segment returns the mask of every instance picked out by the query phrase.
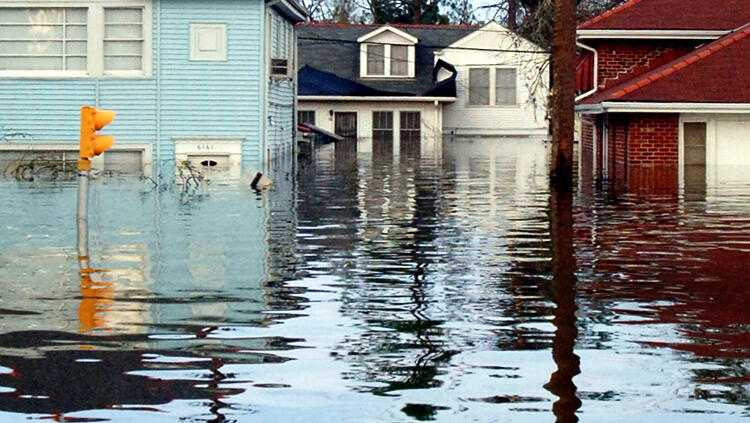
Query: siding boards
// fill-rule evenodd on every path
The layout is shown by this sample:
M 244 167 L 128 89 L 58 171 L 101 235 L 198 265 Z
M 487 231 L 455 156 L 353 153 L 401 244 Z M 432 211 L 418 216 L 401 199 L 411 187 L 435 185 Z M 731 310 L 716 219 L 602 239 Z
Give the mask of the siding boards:
M 262 3 L 236 0 L 196 1 L 192 0 L 168 0 L 162 2 L 161 15 L 162 44 L 161 57 L 161 80 L 162 160 L 174 159 L 174 138 L 223 137 L 244 139 L 243 162 L 260 165 L 259 149 L 245 144 L 261 144 L 258 102 L 261 97 L 261 31 Z M 227 60 L 223 62 L 207 61 L 189 61 L 189 23 L 225 23 L 227 27 Z
M 268 86 L 268 109 L 269 123 L 266 133 L 268 156 L 272 159 L 292 152 L 295 131 L 294 124 L 294 112 L 295 108 L 294 97 L 294 87 L 295 81 L 292 77 L 286 78 L 269 77 Z M 295 66 L 293 62 L 293 36 L 294 26 L 280 16 L 275 11 L 271 11 L 270 27 L 270 50 L 271 58 L 287 58 L 289 65 L 294 75 Z
M 116 110 L 118 116 L 103 132 L 116 136 L 116 143 L 137 142 L 157 143 L 157 53 L 161 49 L 161 138 L 158 142 L 162 162 L 174 161 L 174 138 L 230 137 L 243 139 L 243 163 L 260 166 L 262 158 L 262 67 L 263 63 L 261 21 L 266 6 L 260 0 L 154 0 L 152 28 L 152 77 L 126 79 L 106 78 L 98 79 L 0 79 L 0 131 L 21 132 L 30 135 L 22 141 L 78 143 L 80 106 L 89 105 Z M 191 22 L 225 23 L 227 27 L 227 62 L 189 62 L 189 26 Z M 286 92 L 276 97 L 293 104 L 293 98 Z M 157 20 L 161 18 L 161 35 L 157 30 Z M 286 123 L 290 133 L 288 140 L 292 140 L 291 124 Z

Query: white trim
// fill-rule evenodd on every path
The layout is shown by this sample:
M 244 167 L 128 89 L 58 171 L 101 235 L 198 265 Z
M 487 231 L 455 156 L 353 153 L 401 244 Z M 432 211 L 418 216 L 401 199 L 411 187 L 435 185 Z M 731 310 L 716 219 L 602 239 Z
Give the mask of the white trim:
M 306 101 L 353 101 L 360 102 L 364 101 L 383 102 L 432 102 L 436 101 L 441 102 L 456 102 L 456 97 L 428 97 L 416 96 L 412 97 L 406 96 L 330 96 L 298 96 L 299 102 Z
M 575 42 L 577 46 L 586 50 L 593 52 L 594 57 L 593 72 L 593 88 L 590 90 L 581 94 L 575 98 L 575 103 L 597 92 L 598 88 L 598 50 L 579 42 Z
M 750 103 L 661 103 L 639 102 L 604 102 L 596 104 L 576 105 L 576 111 L 586 113 L 690 113 L 750 113 Z
M 413 44 L 417 44 L 419 39 L 405 32 L 388 25 L 385 26 L 364 35 L 358 38 L 357 42 L 361 43 L 366 41 L 386 31 L 389 31 L 409 41 Z
M 0 143 L 0 151 L 5 152 L 45 152 L 60 151 L 68 153 L 77 153 L 80 147 L 79 143 L 63 142 L 65 143 L 22 141 L 12 141 L 10 142 Z M 151 143 L 143 142 L 115 142 L 108 151 L 136 151 L 141 152 L 141 165 L 144 175 L 150 175 L 152 162 L 153 146 Z M 103 169 L 105 152 L 103 154 L 92 158 L 92 166 L 96 169 Z
M 731 30 L 621 30 L 617 29 L 611 30 L 592 29 L 594 30 L 580 29 L 577 32 L 577 38 L 582 39 L 607 39 L 611 38 L 636 39 L 717 39 L 731 32 Z
M 87 8 L 86 28 L 87 32 L 87 50 L 86 54 L 87 66 L 86 71 L 44 70 L 10 70 L 0 71 L 0 77 L 24 79 L 35 78 L 53 79 L 108 78 L 150 78 L 152 73 L 152 51 L 153 47 L 152 32 L 153 21 L 151 1 L 143 0 L 90 0 L 86 1 L 78 0 L 60 0 L 54 1 L 38 0 L 33 2 L 28 0 L 3 0 L 0 8 Z M 142 31 L 143 47 L 141 55 L 141 69 L 129 71 L 104 71 L 104 45 L 105 15 L 103 11 L 108 8 L 142 8 Z
M 360 48 L 360 78 L 383 79 L 413 79 L 415 76 L 415 45 L 402 44 L 370 43 L 365 42 L 359 44 Z M 404 46 L 407 47 L 407 75 L 391 75 L 391 49 L 392 45 Z M 384 67 L 383 74 L 369 74 L 367 69 L 368 55 L 368 46 L 376 46 L 378 45 L 383 46 L 383 59 Z
M 189 61 L 227 61 L 227 47 L 228 43 L 227 32 L 227 24 L 222 22 L 189 22 Z M 202 52 L 200 49 L 199 40 L 204 31 L 213 31 L 217 36 L 217 46 L 216 50 L 209 52 Z

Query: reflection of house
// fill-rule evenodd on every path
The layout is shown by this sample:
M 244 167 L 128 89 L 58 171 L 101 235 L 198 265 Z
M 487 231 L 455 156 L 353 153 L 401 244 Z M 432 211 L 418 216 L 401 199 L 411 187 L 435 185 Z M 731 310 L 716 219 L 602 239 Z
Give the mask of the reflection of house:
M 173 160 L 178 154 L 201 163 L 209 156 L 218 164 L 243 163 L 257 166 L 293 147 L 294 87 L 294 23 L 306 20 L 307 12 L 293 0 L 270 1 L 214 0 L 121 0 L 64 2 L 49 0 L 23 1 L 0 0 L 0 109 L 0 135 L 14 133 L 16 139 L 2 145 L 3 150 L 47 150 L 76 152 L 80 106 L 87 105 L 116 110 L 118 116 L 105 130 L 116 137 L 115 145 L 100 163 L 106 168 L 119 168 L 123 162 L 139 162 L 140 166 Z
M 546 54 L 528 41 L 519 38 L 494 22 L 481 28 L 468 26 L 310 24 L 299 27 L 299 120 L 342 135 L 357 138 L 359 151 L 403 151 L 440 152 L 442 134 L 467 135 L 546 135 L 543 100 L 546 96 Z
M 680 174 L 693 176 L 695 168 L 706 173 L 699 176 L 710 184 L 743 177 L 750 162 L 750 74 L 746 71 L 750 65 L 750 4 L 745 0 L 726 0 L 719 3 L 709 0 L 634 0 L 578 26 L 578 39 L 582 48 L 588 52 L 578 63 L 578 86 L 580 93 L 577 109 L 583 116 L 583 157 L 593 157 L 595 172 L 605 179 L 627 180 L 633 169 L 658 166 L 678 168 Z

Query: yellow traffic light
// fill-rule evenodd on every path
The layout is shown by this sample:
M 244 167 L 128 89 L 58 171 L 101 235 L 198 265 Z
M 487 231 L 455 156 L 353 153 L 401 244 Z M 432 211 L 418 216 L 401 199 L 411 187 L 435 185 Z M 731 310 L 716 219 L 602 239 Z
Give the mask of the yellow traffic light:
M 89 159 L 104 152 L 112 146 L 114 142 L 114 137 L 106 135 L 98 135 L 95 132 L 112 122 L 115 116 L 115 112 L 110 110 L 99 110 L 95 108 L 85 106 L 81 108 L 80 145 L 80 159 Z

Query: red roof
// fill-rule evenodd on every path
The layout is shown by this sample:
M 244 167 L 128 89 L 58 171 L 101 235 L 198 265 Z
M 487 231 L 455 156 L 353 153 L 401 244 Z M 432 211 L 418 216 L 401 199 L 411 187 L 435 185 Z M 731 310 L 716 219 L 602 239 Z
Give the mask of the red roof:
M 602 14 L 580 25 L 578 29 L 593 30 L 732 30 L 750 22 L 750 0 L 630 0 L 624 4 Z
M 643 75 L 630 80 L 583 100 L 582 104 L 593 104 L 606 101 L 726 103 L 750 103 L 750 27 L 750 22 L 737 30 L 715 41 Z

